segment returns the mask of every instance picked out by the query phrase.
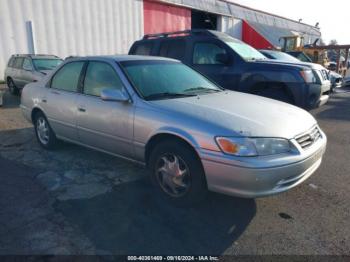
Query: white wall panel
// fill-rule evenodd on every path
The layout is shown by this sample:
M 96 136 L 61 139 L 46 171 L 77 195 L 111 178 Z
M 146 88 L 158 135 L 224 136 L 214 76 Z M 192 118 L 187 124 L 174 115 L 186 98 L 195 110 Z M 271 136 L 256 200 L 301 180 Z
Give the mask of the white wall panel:
M 99 55 L 127 53 L 131 44 L 136 40 L 143 36 L 143 0 L 0 0 L 0 79 L 2 79 L 7 62 L 12 53 L 29 53 L 29 46 L 26 28 L 26 21 L 32 21 L 32 25 L 34 34 L 34 45 L 37 53 L 54 54 L 64 58 L 70 55 Z
M 234 17 L 223 16 L 219 16 L 218 19 L 217 27 L 218 31 L 220 31 L 228 34 L 233 37 L 241 40 L 242 38 L 242 20 L 233 18 Z

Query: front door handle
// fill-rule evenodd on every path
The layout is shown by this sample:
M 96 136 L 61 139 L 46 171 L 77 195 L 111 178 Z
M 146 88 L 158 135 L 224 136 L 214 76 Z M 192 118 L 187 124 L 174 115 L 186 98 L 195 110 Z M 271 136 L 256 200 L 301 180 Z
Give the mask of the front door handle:
M 86 109 L 82 108 L 83 107 L 78 107 L 78 111 L 82 112 L 86 112 Z
M 42 101 L 43 103 L 47 103 L 47 102 L 46 98 L 43 98 Z

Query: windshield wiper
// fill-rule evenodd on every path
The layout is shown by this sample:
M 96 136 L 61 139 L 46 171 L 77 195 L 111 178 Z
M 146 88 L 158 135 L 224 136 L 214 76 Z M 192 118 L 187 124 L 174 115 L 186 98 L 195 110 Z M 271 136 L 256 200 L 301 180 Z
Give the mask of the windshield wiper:
M 147 100 L 154 100 L 158 99 L 171 98 L 186 97 L 197 96 L 193 94 L 177 93 L 164 92 L 162 93 L 157 93 L 149 95 L 144 97 Z
M 184 92 L 189 93 L 197 91 L 213 92 L 219 92 L 223 90 L 217 89 L 202 87 L 198 86 L 200 87 L 197 87 L 191 88 L 184 90 Z

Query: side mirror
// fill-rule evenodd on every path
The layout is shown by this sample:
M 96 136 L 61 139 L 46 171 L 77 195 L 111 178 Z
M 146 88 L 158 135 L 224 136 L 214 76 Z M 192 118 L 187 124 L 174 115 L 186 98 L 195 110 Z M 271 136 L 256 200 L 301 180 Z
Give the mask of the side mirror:
M 229 62 L 229 56 L 225 53 L 220 53 L 215 55 L 217 56 L 215 57 L 216 61 L 222 64 L 227 65 Z
M 105 101 L 111 101 L 124 102 L 129 101 L 129 97 L 126 93 L 125 91 L 117 89 L 103 89 L 101 92 L 101 99 Z

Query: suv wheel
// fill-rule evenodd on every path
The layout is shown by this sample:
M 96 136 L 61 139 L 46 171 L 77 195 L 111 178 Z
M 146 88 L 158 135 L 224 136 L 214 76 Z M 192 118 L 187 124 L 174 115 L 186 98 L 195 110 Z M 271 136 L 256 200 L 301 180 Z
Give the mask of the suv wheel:
M 35 133 L 38 141 L 41 146 L 46 149 L 53 149 L 57 142 L 57 139 L 46 118 L 42 112 L 38 112 L 35 116 L 34 121 Z
M 14 82 L 10 77 L 7 81 L 7 85 L 11 94 L 16 95 L 18 95 L 19 91 Z
M 208 191 L 204 171 L 201 162 L 192 150 L 188 146 L 176 141 L 170 141 L 168 142 L 163 142 L 156 146 L 152 152 L 150 158 L 151 179 L 158 189 L 163 197 L 177 206 L 190 206 L 204 199 Z

